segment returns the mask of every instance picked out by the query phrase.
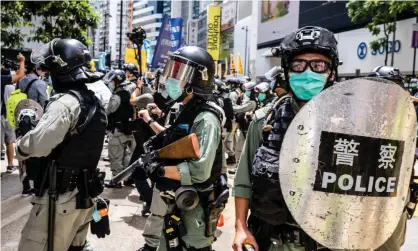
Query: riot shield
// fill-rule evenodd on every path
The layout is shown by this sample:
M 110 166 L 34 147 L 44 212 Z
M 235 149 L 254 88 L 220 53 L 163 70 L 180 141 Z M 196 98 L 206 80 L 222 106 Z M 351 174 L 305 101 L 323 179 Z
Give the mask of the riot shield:
M 346 250 L 368 250 L 378 248 L 391 236 L 398 223 L 406 203 L 414 157 L 417 123 L 416 114 L 408 92 L 392 82 L 373 78 L 361 78 L 341 82 L 323 91 L 302 107 L 291 123 L 285 136 L 281 150 L 279 176 L 280 184 L 286 204 L 295 220 L 306 233 L 319 243 L 331 249 Z
M 41 118 L 43 114 L 43 109 L 40 104 L 33 100 L 29 99 L 24 99 L 19 102 L 16 107 L 14 115 L 16 123 L 17 126 L 19 122 L 23 117 L 24 116 L 29 116 L 32 122 L 38 122 Z

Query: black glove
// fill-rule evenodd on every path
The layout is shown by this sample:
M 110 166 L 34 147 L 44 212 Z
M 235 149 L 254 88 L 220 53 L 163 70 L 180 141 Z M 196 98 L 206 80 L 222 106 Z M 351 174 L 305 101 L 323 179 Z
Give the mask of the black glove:
M 98 199 L 100 200 L 97 200 L 97 210 L 101 217 L 101 219 L 97 222 L 94 220 L 91 221 L 91 233 L 96 235 L 99 238 L 105 238 L 105 236 L 110 234 L 110 229 L 108 213 L 108 208 L 110 205 L 110 201 L 107 199 L 103 199 L 107 202 L 107 207 L 103 200 Z
M 133 170 L 132 177 L 136 180 L 145 180 L 147 179 L 147 175 L 145 170 L 144 167 L 144 163 L 142 162 L 142 158 L 140 158 L 131 165 L 135 165 L 134 172 Z
M 164 164 L 161 162 L 154 162 L 146 166 L 146 170 L 149 178 L 153 181 L 155 181 L 159 178 L 165 177 L 164 176 Z

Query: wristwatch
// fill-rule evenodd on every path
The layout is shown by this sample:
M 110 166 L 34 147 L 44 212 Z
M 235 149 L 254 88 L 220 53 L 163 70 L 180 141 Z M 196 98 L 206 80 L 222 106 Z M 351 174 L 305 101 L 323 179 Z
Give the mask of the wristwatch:
M 154 122 L 155 122 L 155 120 L 151 118 L 147 123 L 149 125 Z

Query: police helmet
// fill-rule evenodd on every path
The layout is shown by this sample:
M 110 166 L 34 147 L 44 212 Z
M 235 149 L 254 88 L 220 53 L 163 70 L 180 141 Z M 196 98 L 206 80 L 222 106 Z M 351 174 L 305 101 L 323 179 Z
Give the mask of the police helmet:
M 253 91 L 255 87 L 257 84 L 254 82 L 250 82 L 243 84 L 244 90 L 247 91 Z
M 375 68 L 369 76 L 370 77 L 374 77 L 383 78 L 394 82 L 401 85 L 405 82 L 405 78 L 398 68 L 395 68 L 391 66 L 379 66 Z
M 254 88 L 255 92 L 264 93 L 268 93 L 266 92 L 270 91 L 270 84 L 266 82 L 261 82 L 261 83 L 255 86 Z
M 243 83 L 242 81 L 236 78 L 231 78 L 226 81 L 226 82 L 232 86 L 235 87 L 240 87 Z
M 330 67 L 331 73 L 335 75 L 334 79 L 337 79 L 337 68 L 339 64 L 339 61 L 337 45 L 338 43 L 333 33 L 324 28 L 313 26 L 306 26 L 295 31 L 285 37 L 278 48 L 273 48 L 271 53 L 275 56 L 281 56 L 282 60 L 281 64 L 284 70 L 286 82 L 288 83 L 288 76 L 290 64 L 293 58 L 304 53 L 319 53 L 331 59 L 331 63 Z M 332 85 L 331 81 L 325 85 Z
M 107 78 L 106 80 L 107 82 L 114 81 L 116 85 L 120 85 L 122 83 L 126 80 L 126 76 L 124 71 L 119 69 L 113 69 L 107 74 Z
M 199 47 L 193 46 L 185 46 L 175 51 L 169 58 L 166 63 L 162 76 L 162 81 L 169 79 L 175 79 L 181 82 L 186 91 L 192 91 L 203 98 L 206 95 L 212 95 L 214 75 L 215 75 L 215 66 L 211 55 L 205 50 Z
M 62 39 L 56 38 L 46 44 L 38 51 L 32 52 L 30 59 L 31 63 L 46 68 L 50 73 L 52 78 L 56 80 L 52 82 L 67 83 L 77 81 L 88 81 L 89 77 L 85 70 L 88 69 L 88 63 L 90 62 L 91 58 L 88 48 L 81 42 L 75 39 Z
M 139 74 L 138 68 L 135 64 L 131 63 L 127 63 L 123 65 L 123 70 L 127 72 L 131 72 L 130 73 L 135 75 L 135 76 Z

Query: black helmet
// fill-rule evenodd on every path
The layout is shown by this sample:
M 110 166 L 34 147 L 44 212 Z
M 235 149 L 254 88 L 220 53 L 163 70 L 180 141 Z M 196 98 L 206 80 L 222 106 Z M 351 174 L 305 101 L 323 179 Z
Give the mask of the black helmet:
M 128 71 L 136 76 L 139 74 L 138 69 L 136 65 L 132 63 L 127 63 L 123 65 L 123 69 L 124 71 Z
M 116 85 L 120 85 L 122 83 L 126 80 L 126 76 L 124 71 L 119 69 L 113 69 L 107 74 L 107 78 L 106 80 L 107 82 L 112 81 L 114 81 Z
M 383 78 L 394 82 L 401 85 L 405 82 L 405 78 L 402 74 L 398 68 L 395 68 L 391 66 L 379 66 L 375 68 L 369 76 L 370 77 L 374 77 Z
M 215 69 L 214 61 L 209 53 L 205 50 L 199 47 L 193 46 L 185 46 L 175 51 L 167 61 L 162 76 L 162 80 L 165 81 L 168 79 L 175 79 L 184 84 L 185 90 L 190 89 L 199 96 L 205 99 L 213 99 L 213 86 L 212 84 L 214 79 Z
M 306 26 L 286 36 L 283 40 L 278 48 L 273 48 L 271 53 L 275 56 L 281 56 L 283 60 L 281 64 L 284 70 L 286 81 L 287 83 L 288 81 L 289 64 L 294 57 L 303 53 L 307 53 L 312 52 L 321 54 L 331 59 L 331 73 L 335 74 L 335 80 L 337 77 L 337 68 L 339 64 L 339 61 L 337 45 L 338 43 L 333 33 L 324 28 L 312 26 Z
M 243 83 L 242 81 L 236 78 L 231 78 L 226 81 L 226 82 L 232 86 L 235 87 L 240 87 Z
M 43 46 L 41 50 L 39 51 L 32 52 L 31 57 L 31 62 L 36 65 L 47 68 L 51 74 L 51 77 L 56 80 L 52 82 L 66 83 L 77 81 L 88 81 L 90 77 L 86 73 L 86 66 L 88 69 L 88 63 L 90 62 L 91 58 L 88 48 L 81 42 L 75 39 L 54 39 Z

